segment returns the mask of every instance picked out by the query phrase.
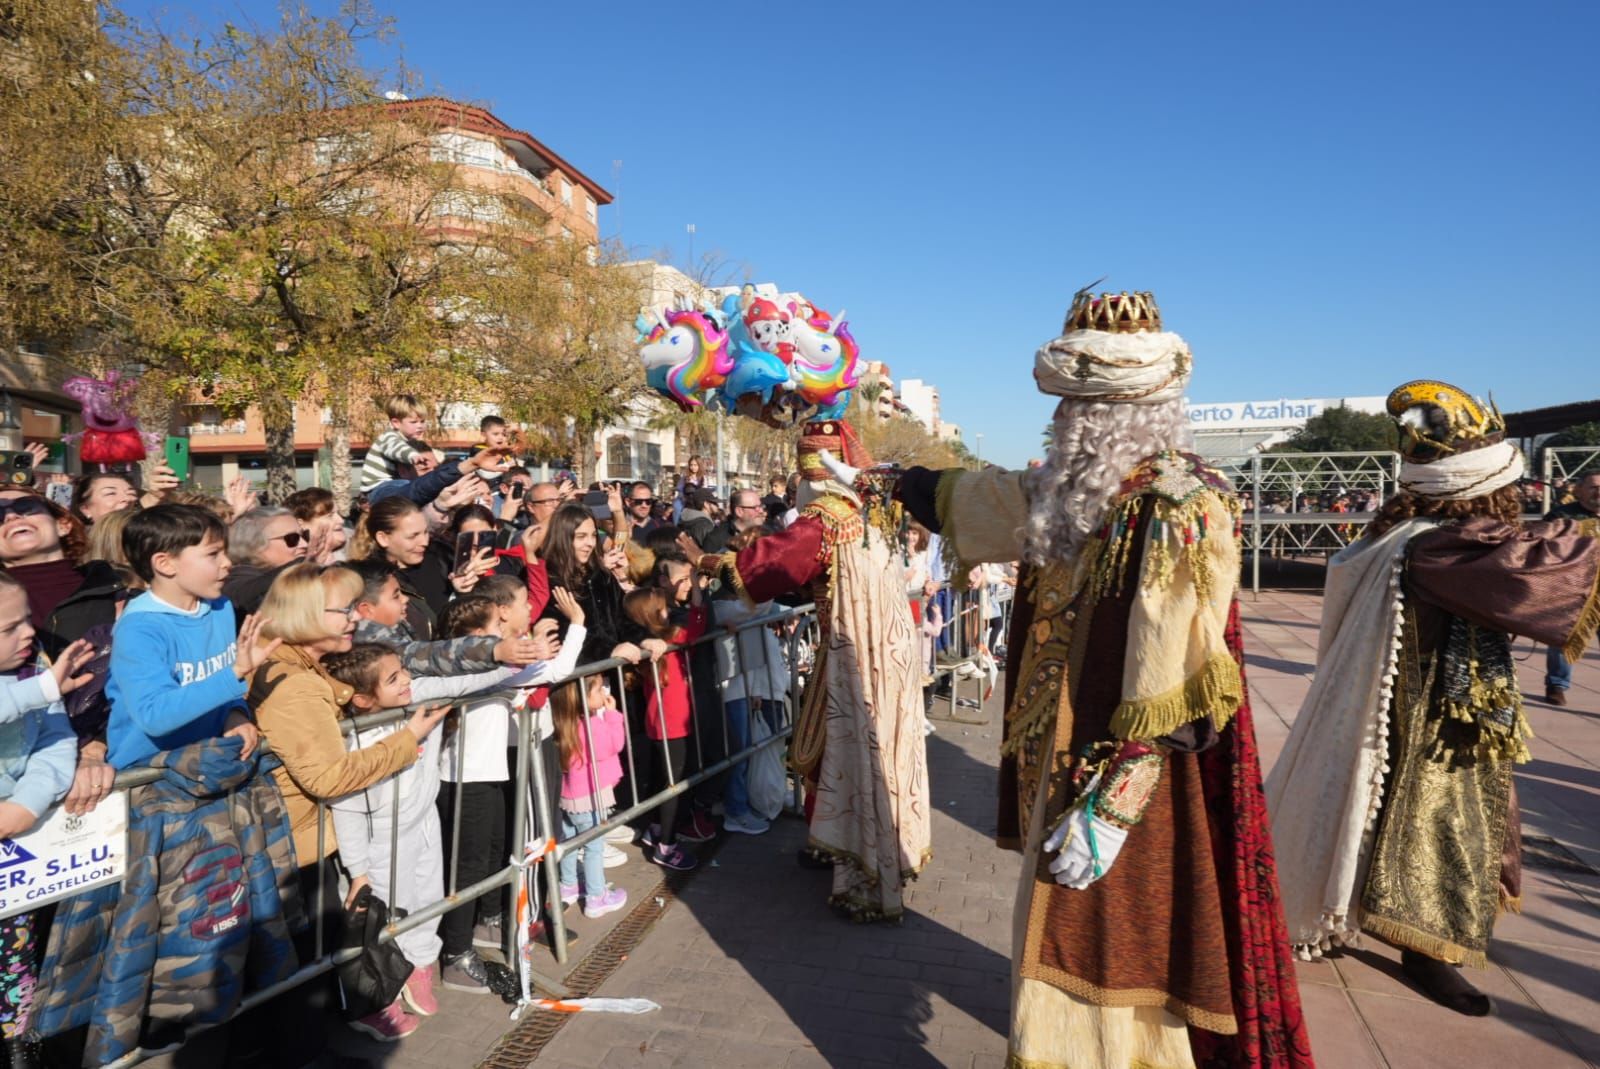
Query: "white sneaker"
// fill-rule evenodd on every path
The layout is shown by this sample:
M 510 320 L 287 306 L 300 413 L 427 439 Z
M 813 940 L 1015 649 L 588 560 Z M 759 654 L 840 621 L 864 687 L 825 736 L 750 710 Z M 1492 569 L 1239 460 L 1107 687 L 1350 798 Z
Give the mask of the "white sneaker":
M 605 848 L 604 855 L 603 867 L 608 869 L 618 867 L 627 863 L 628 859 L 627 854 L 608 843 Z
M 629 844 L 633 842 L 637 833 L 629 826 L 624 824 L 608 832 L 603 838 L 608 843 L 618 843 Z
M 723 826 L 727 831 L 751 835 L 758 835 L 767 832 L 770 828 L 770 822 L 755 813 L 751 812 L 741 816 L 724 817 Z

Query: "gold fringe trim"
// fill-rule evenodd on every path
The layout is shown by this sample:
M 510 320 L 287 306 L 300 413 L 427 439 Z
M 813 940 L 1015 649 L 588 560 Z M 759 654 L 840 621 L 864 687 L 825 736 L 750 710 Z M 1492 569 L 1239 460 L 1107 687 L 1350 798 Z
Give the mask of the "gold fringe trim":
M 1008 1051 L 1006 1069 L 1076 1069 L 1070 1064 L 1024 1058 L 1013 1051 Z M 1176 1069 L 1176 1067 L 1160 1065 L 1140 1059 L 1132 1059 L 1127 1064 L 1127 1069 Z
M 744 581 L 737 568 L 737 554 L 732 552 L 722 553 L 720 566 L 722 574 L 727 578 L 730 586 L 736 591 L 741 601 L 748 607 L 754 608 L 757 604 L 748 591 Z
M 1197 673 L 1175 688 L 1154 697 L 1122 701 L 1113 714 L 1109 726 L 1114 736 L 1123 739 L 1152 740 L 1168 734 L 1187 723 L 1208 715 L 1219 732 L 1230 722 L 1243 700 L 1242 682 L 1238 664 L 1229 653 L 1224 652 L 1212 656 Z
M 1593 585 L 1573 631 L 1563 648 L 1563 653 L 1569 661 L 1574 663 L 1581 661 L 1584 651 L 1600 626 L 1600 569 L 1597 569 L 1595 581 Z
M 1363 911 L 1361 922 L 1362 929 L 1400 948 L 1412 950 L 1448 964 L 1480 968 L 1487 968 L 1487 957 L 1484 951 L 1468 949 L 1448 940 L 1394 920 Z
M 1222 1035 L 1238 1034 L 1238 1025 L 1234 1014 L 1221 1014 L 1194 1006 L 1160 989 L 1110 989 L 1101 987 L 1081 978 L 1039 963 L 1023 965 L 1019 972 L 1023 978 L 1043 982 L 1093 1004 L 1110 1008 L 1159 1007 L 1193 1026 Z
M 1499 894 L 1498 913 L 1506 913 L 1523 914 L 1523 901 L 1520 895 L 1514 896 L 1508 895 L 1502 887 Z
M 826 691 L 825 677 L 828 645 L 821 642 L 817 648 L 814 665 L 801 699 L 801 709 L 790 741 L 789 754 L 789 766 L 803 779 L 814 779 L 822 757 L 826 739 L 826 718 L 825 713 Z

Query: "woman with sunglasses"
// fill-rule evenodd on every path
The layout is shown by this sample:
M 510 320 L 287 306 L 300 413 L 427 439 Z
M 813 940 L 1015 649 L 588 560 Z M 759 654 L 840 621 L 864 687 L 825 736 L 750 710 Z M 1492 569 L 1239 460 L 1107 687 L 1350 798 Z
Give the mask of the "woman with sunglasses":
M 91 808 L 109 792 L 115 771 L 106 763 L 105 725 L 110 710 L 104 694 L 110 636 L 126 592 L 115 568 L 101 560 L 81 560 L 87 538 L 80 520 L 30 488 L 8 487 L 0 490 L 0 565 L 25 588 L 40 648 L 52 662 L 72 642 L 86 638 L 99 652 L 85 669 L 94 675 L 93 681 L 72 693 L 67 708 L 80 742 L 78 770 L 66 801 L 69 812 L 79 813 Z
M 256 612 L 274 580 L 288 566 L 306 559 L 309 547 L 309 534 L 290 509 L 278 507 L 260 507 L 245 512 L 228 528 L 227 553 L 233 567 L 223 585 L 223 594 L 233 604 L 238 621 Z

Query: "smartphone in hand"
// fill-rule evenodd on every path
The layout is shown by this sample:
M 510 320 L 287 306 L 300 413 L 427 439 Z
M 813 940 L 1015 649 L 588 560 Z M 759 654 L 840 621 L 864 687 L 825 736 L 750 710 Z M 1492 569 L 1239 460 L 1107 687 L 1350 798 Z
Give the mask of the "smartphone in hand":
M 484 550 L 493 548 L 496 534 L 492 531 L 471 531 L 458 534 L 455 545 L 452 569 L 452 574 L 460 575 L 465 572 L 469 564 Z
M 605 490 L 591 490 L 584 493 L 582 503 L 596 521 L 610 520 L 612 514 L 608 502 L 608 496 Z
M 181 483 L 188 483 L 191 473 L 190 448 L 190 438 L 183 436 L 168 435 L 165 439 L 164 452 L 165 465 L 170 468 Z

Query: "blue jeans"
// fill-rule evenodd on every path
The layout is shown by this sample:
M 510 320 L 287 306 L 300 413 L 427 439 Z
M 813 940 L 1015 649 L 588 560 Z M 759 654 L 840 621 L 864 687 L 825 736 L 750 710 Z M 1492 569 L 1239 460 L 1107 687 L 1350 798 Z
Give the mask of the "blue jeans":
M 732 767 L 724 790 L 723 801 L 725 816 L 745 816 L 751 813 L 748 792 L 748 760 L 737 763 Z M 751 722 L 747 698 L 727 699 L 724 704 L 729 727 L 731 752 L 737 752 L 749 746 L 751 741 Z M 763 720 L 769 729 L 773 728 L 781 714 L 779 702 L 767 699 L 757 699 Z
M 1548 647 L 1547 653 L 1545 685 L 1547 689 L 1555 689 L 1564 690 L 1569 689 L 1571 682 L 1572 667 L 1559 647 Z
M 604 836 L 599 836 L 585 845 L 581 851 L 583 863 L 583 881 L 581 890 L 584 895 L 597 895 L 604 891 L 606 884 L 604 873 L 604 857 L 605 841 Z M 563 840 L 572 839 L 600 823 L 595 812 L 575 813 L 561 810 L 560 815 Z M 565 853 L 560 860 L 560 880 L 563 886 L 575 886 L 578 881 L 578 853 Z

